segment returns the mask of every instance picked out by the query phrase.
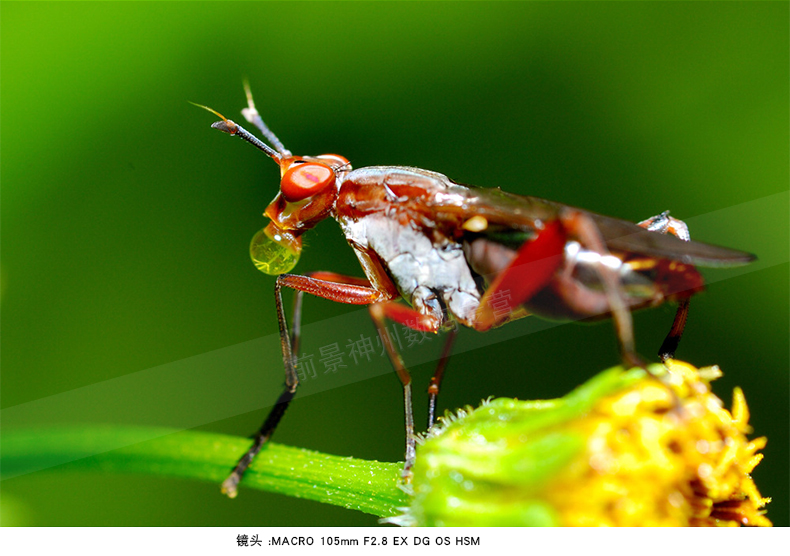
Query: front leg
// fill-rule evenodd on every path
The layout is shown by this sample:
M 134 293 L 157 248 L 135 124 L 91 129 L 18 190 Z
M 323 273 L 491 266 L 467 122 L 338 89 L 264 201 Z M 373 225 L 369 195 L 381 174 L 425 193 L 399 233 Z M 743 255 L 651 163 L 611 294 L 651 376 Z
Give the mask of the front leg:
M 230 475 L 222 484 L 222 492 L 231 498 L 237 497 L 238 485 L 248 467 L 272 435 L 296 393 L 299 383 L 294 360 L 294 352 L 299 343 L 301 314 L 301 297 L 304 292 L 327 299 L 347 304 L 366 305 L 391 299 L 391 294 L 377 290 L 367 280 L 342 276 L 332 273 L 316 273 L 311 276 L 302 276 L 285 274 L 277 277 L 275 285 L 275 298 L 284 368 L 285 368 L 285 383 L 284 388 L 277 401 L 253 439 L 253 444 L 240 459 Z M 294 311 L 293 336 L 289 332 L 282 301 L 282 288 L 290 288 L 298 291 Z

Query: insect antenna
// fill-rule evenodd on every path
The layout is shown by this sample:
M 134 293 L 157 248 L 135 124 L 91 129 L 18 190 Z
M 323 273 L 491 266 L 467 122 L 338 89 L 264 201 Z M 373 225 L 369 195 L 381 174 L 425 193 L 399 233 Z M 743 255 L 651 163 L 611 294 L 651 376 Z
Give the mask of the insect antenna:
M 218 112 L 204 105 L 190 102 L 191 104 L 204 109 L 214 114 L 223 120 L 212 124 L 211 127 L 232 135 L 239 136 L 239 137 L 265 153 L 279 163 L 285 155 L 273 149 L 243 127 L 228 119 Z
M 255 106 L 249 83 L 245 78 L 244 84 L 244 88 L 248 103 L 248 107 L 241 110 L 246 120 L 257 127 L 275 149 L 284 157 L 293 155 L 282 143 L 278 138 L 268 127 L 263 121 Z

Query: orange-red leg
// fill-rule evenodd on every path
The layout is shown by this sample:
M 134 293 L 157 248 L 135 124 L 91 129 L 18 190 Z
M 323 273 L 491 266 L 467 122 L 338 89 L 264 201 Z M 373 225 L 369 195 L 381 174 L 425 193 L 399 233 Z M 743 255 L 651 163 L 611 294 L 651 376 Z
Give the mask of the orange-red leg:
M 447 338 L 438 364 L 431 381 L 428 391 L 429 397 L 428 420 L 427 429 L 431 428 L 435 421 L 437 401 L 442 379 L 448 364 L 452 349 L 458 330 L 457 325 L 447 333 Z
M 423 332 L 436 332 L 441 325 L 436 319 L 422 314 L 415 310 L 402 304 L 393 302 L 384 302 L 380 308 L 372 309 L 372 313 L 379 313 L 383 310 L 383 317 L 374 316 L 373 320 L 383 344 L 404 387 L 404 401 L 407 425 L 407 454 L 412 450 L 408 447 L 414 443 L 408 438 L 413 438 L 413 434 L 409 434 L 409 421 L 413 421 L 410 387 L 410 378 L 384 325 L 382 318 L 387 318 L 411 329 Z M 450 354 L 457 329 L 453 328 L 448 334 L 443 350 L 429 388 L 428 429 L 434 424 L 438 394 L 442 379 L 449 361 Z M 331 272 L 311 272 L 309 277 L 323 280 L 361 286 L 370 286 L 368 279 L 348 277 Z M 396 292 L 394 285 L 390 284 L 383 284 L 388 291 Z M 407 468 L 411 468 L 411 463 L 407 461 Z
M 285 386 L 283 391 L 261 427 L 254 437 L 253 444 L 238 462 L 230 476 L 223 482 L 222 491 L 229 496 L 236 497 L 238 485 L 246 470 L 271 436 L 295 395 L 299 382 L 296 370 L 295 354 L 300 342 L 301 307 L 303 294 L 307 293 L 330 300 L 348 304 L 369 305 L 373 321 L 404 389 L 404 403 L 406 426 L 406 463 L 403 476 L 408 479 L 414 460 L 416 442 L 415 440 L 411 388 L 411 378 L 386 328 L 385 322 L 387 318 L 418 331 L 437 332 L 441 324 L 440 320 L 422 314 L 411 308 L 392 301 L 394 295 L 388 291 L 381 291 L 373 287 L 367 279 L 346 276 L 335 273 L 321 271 L 302 276 L 285 274 L 278 276 L 275 285 L 275 296 L 285 372 Z M 296 290 L 292 326 L 289 332 L 284 312 L 281 292 L 284 287 Z
M 378 291 L 365 280 L 329 273 L 316 273 L 320 277 L 291 275 L 286 274 L 278 276 L 275 285 L 275 298 L 280 334 L 281 346 L 285 371 L 285 386 L 275 405 L 254 437 L 252 445 L 240 459 L 232 472 L 222 485 L 222 491 L 233 499 L 237 494 L 237 488 L 246 470 L 273 433 L 296 393 L 299 382 L 295 366 L 295 352 L 300 340 L 301 302 L 303 293 L 307 293 L 335 301 L 352 304 L 369 304 L 392 298 L 389 293 Z M 297 290 L 294 309 L 293 330 L 289 332 L 282 301 L 282 292 L 283 287 Z
M 416 442 L 414 423 L 411 384 L 411 377 L 402 360 L 386 327 L 386 318 L 418 331 L 437 332 L 442 323 L 436 318 L 420 313 L 414 309 L 393 301 L 386 301 L 378 303 L 371 304 L 369 308 L 372 319 L 393 366 L 403 386 L 406 434 L 406 444 L 405 463 L 403 471 L 403 479 L 408 482 L 411 478 L 411 469 L 415 461 Z
M 289 288 L 329 300 L 347 304 L 366 305 L 376 302 L 388 300 L 392 298 L 389 294 L 378 290 L 371 286 L 369 282 L 356 278 L 346 277 L 338 274 L 321 272 L 308 275 L 295 275 L 285 274 L 278 276 L 277 281 L 278 286 Z M 316 277 L 316 275 L 325 276 L 332 276 L 336 280 L 328 280 Z

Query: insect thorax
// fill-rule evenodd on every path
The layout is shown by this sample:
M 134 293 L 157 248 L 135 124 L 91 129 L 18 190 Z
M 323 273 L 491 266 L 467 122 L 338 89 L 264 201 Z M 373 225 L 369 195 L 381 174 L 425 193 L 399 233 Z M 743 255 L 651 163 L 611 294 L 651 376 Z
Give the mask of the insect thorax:
M 460 244 L 434 231 L 429 236 L 425 231 L 410 223 L 404 224 L 382 212 L 377 212 L 355 219 L 338 219 L 349 243 L 371 251 L 377 256 L 405 300 L 411 303 L 414 308 L 425 314 L 431 314 L 444 320 L 446 316 L 454 317 L 463 324 L 469 327 L 479 304 L 480 296 Z M 365 256 L 357 249 L 358 256 Z

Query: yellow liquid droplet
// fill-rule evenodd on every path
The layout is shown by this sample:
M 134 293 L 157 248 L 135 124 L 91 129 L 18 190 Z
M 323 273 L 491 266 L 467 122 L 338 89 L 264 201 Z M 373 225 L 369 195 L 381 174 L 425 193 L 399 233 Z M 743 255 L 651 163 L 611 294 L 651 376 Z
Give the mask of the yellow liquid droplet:
M 296 251 L 289 245 L 287 240 L 276 233 L 271 238 L 266 232 L 266 227 L 253 236 L 250 246 L 250 254 L 253 262 L 260 271 L 270 275 L 277 275 L 289 272 L 298 262 L 300 253 Z

